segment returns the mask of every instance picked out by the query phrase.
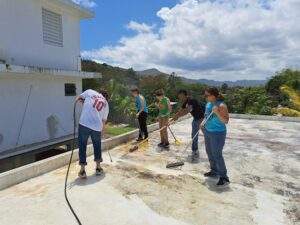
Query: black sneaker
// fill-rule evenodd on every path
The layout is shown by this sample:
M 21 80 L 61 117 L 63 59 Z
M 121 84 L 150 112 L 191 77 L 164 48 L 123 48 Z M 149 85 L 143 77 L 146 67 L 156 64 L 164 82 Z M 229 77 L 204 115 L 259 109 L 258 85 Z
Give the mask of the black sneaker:
M 163 143 L 159 143 L 157 146 L 159 147 L 163 147 L 165 145 Z
M 162 147 L 166 149 L 169 149 L 170 145 L 169 143 L 164 143 Z
M 145 140 L 141 137 L 139 137 L 135 140 L 138 142 L 143 141 L 141 140 Z
M 196 151 L 192 153 L 193 154 L 188 157 L 191 158 L 191 162 L 198 162 L 200 157 L 199 155 L 199 151 Z
M 228 185 L 230 182 L 228 178 L 221 177 L 216 185 L 219 187 L 222 187 Z
M 203 176 L 208 177 L 215 177 L 218 175 L 216 174 L 211 171 L 203 174 L 205 175 Z
M 144 142 L 145 140 L 145 142 L 149 140 L 148 136 L 147 138 L 146 136 L 143 140 Z
M 101 167 L 97 167 L 96 170 L 96 175 L 98 176 L 103 174 L 103 169 Z
M 79 178 L 84 179 L 88 178 L 87 177 L 86 172 L 83 170 L 81 170 L 78 174 Z

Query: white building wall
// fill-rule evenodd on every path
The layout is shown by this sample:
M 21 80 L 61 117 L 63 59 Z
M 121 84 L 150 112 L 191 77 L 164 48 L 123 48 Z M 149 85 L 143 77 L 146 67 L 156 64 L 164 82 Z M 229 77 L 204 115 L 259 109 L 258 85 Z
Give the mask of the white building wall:
M 53 78 L 53 76 L 31 76 L 24 78 L 10 74 L 0 78 L 0 128 L 0 152 L 20 146 L 39 142 L 49 140 L 71 134 L 73 130 L 73 103 L 76 96 L 65 96 L 64 83 L 76 83 L 77 90 L 77 94 L 80 94 L 82 90 L 81 78 L 68 78 L 64 77 L 58 78 Z M 16 144 L 26 106 L 27 99 L 32 85 L 32 90 L 29 98 L 27 111 L 24 118 L 24 123 L 21 131 L 18 146 Z
M 36 66 L 48 68 L 55 68 L 67 70 L 78 70 L 80 51 L 80 20 L 79 16 L 70 11 L 65 7 L 59 7 L 49 0 L 0 0 L 0 59 L 4 60 L 8 63 L 18 65 Z M 62 15 L 63 33 L 63 47 L 53 46 L 44 43 L 43 38 L 42 15 L 42 7 Z

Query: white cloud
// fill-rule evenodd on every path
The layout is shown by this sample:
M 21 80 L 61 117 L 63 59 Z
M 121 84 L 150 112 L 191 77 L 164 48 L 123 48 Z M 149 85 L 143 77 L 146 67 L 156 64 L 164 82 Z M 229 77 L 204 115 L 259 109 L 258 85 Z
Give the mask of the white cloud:
M 131 21 L 126 27 L 129 29 L 136 31 L 139 33 L 144 33 L 151 32 L 154 26 L 150 26 L 144 23 L 138 23 L 134 21 Z
M 247 79 L 263 79 L 286 67 L 300 68 L 300 0 L 295 0 L 183 0 L 173 8 L 162 8 L 157 14 L 163 21 L 163 25 L 155 30 L 149 25 L 130 22 L 128 27 L 139 32 L 134 37 L 122 37 L 119 43 L 114 46 L 107 46 L 90 51 L 84 51 L 82 56 L 116 65 L 126 67 L 132 67 L 139 70 L 154 67 L 167 72 L 175 71 L 188 77 L 224 80 Z
M 75 3 L 83 6 L 87 8 L 92 8 L 97 6 L 96 2 L 92 0 L 73 0 L 74 3 L 75 1 Z

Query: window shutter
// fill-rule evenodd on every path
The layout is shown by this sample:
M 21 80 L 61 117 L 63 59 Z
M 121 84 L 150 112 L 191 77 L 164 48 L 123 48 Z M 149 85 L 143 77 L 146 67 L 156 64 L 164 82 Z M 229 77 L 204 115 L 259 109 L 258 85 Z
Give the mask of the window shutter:
M 61 15 L 48 10 L 43 8 L 42 10 L 43 28 L 43 37 L 44 43 L 51 45 L 62 47 L 63 47 L 63 36 L 62 21 L 62 17 Z

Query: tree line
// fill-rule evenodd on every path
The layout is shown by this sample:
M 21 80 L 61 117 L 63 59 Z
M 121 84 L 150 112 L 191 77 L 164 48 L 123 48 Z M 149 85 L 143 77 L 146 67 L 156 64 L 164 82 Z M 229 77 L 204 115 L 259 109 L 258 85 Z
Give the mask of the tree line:
M 133 100 L 130 95 L 130 89 L 134 87 L 138 87 L 147 100 L 149 107 L 149 122 L 153 122 L 157 115 L 157 110 L 152 103 L 155 101 L 154 92 L 158 89 L 163 89 L 171 101 L 177 102 L 177 91 L 181 89 L 187 89 L 190 95 L 204 103 L 205 101 L 203 94 L 208 85 L 197 83 L 190 83 L 185 82 L 174 73 L 169 75 L 165 74 L 161 74 L 148 76 L 147 75 L 139 76 L 132 68 L 125 69 L 95 62 L 90 60 L 82 60 L 82 71 L 102 73 L 102 78 L 98 79 L 83 79 L 83 91 L 89 88 L 96 89 L 106 89 L 110 94 L 110 105 L 111 111 L 110 116 L 110 120 L 117 123 L 124 123 L 135 124 L 135 108 Z M 225 100 L 231 113 L 266 115 L 271 115 L 280 114 L 286 116 L 300 116 L 300 71 L 297 70 L 285 69 L 274 74 L 268 81 L 265 86 L 251 87 L 229 87 L 226 83 L 220 87 L 221 93 L 225 96 Z

